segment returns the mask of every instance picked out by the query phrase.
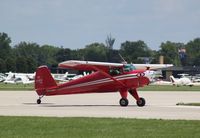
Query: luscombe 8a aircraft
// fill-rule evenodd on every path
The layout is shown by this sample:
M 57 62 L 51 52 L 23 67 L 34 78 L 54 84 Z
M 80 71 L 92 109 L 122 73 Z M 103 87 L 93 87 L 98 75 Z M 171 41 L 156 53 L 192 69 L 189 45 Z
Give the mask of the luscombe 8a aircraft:
M 87 71 L 93 71 L 93 73 L 71 81 L 61 84 L 57 84 L 53 78 L 47 66 L 41 66 L 37 68 L 35 79 L 35 89 L 38 95 L 39 95 L 39 99 L 37 99 L 37 104 L 41 104 L 41 98 L 44 96 L 63 95 L 72 94 L 95 93 L 120 92 L 121 97 L 118 103 L 122 106 L 127 106 L 129 102 L 127 98 L 128 92 L 135 98 L 137 106 L 141 107 L 145 105 L 145 99 L 138 96 L 137 88 L 142 87 L 149 84 L 149 79 L 145 75 L 146 68 L 151 68 L 153 69 L 167 67 L 173 65 L 163 64 L 165 65 L 159 64 L 129 64 L 100 62 L 84 61 L 70 60 L 60 63 L 58 67 L 63 68 L 71 69 Z

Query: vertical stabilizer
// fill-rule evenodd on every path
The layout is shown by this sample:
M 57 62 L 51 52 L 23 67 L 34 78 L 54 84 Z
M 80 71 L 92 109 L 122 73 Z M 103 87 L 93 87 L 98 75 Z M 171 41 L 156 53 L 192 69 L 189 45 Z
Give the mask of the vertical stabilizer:
M 175 78 L 172 76 L 170 76 L 170 79 L 172 83 L 175 83 Z
M 40 95 L 45 95 L 47 87 L 48 88 L 56 87 L 57 85 L 50 72 L 47 66 L 41 66 L 37 68 L 35 79 L 35 89 L 39 96 Z

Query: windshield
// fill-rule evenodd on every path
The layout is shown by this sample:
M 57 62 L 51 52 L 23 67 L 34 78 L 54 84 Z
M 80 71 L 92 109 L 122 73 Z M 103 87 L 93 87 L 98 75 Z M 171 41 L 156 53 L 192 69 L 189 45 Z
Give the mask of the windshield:
M 123 68 L 124 72 L 128 72 L 132 71 L 136 69 L 135 66 L 134 66 L 131 64 L 126 64 L 126 66 L 125 64 Z

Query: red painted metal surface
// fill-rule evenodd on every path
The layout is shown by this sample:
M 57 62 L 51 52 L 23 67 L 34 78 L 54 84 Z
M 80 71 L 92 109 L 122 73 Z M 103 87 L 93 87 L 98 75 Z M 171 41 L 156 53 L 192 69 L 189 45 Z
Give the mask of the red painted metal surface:
M 78 79 L 67 82 L 63 84 L 57 85 L 55 81 L 53 79 L 50 73 L 50 72 L 46 66 L 42 66 L 37 69 L 36 73 L 35 86 L 36 92 L 37 92 L 39 96 L 44 95 L 48 96 L 53 95 L 77 94 L 86 93 L 94 93 L 111 92 L 115 92 L 119 91 L 123 99 L 127 97 L 127 91 L 132 89 L 136 90 L 136 88 L 144 86 L 149 84 L 149 79 L 143 75 L 144 70 L 134 70 L 130 72 L 123 73 L 119 75 L 111 76 L 107 75 L 107 76 L 100 71 L 97 71 L 91 74 Z

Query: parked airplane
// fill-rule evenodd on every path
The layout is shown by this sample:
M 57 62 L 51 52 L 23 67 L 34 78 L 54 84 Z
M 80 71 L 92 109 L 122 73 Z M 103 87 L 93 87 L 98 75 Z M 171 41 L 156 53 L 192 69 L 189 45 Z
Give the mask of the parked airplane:
M 141 107 L 145 105 L 145 99 L 139 96 L 137 92 L 137 87 L 142 87 L 149 84 L 149 79 L 145 76 L 144 71 L 146 70 L 137 70 L 135 66 L 131 64 L 109 63 L 105 62 L 101 62 L 83 61 L 69 60 L 71 61 L 66 61 L 59 64 L 59 67 L 79 70 L 92 71 L 96 71 L 89 75 L 70 81 L 63 84 L 57 84 L 51 75 L 50 71 L 48 70 L 47 66 L 39 66 L 36 72 L 35 83 L 35 89 L 38 95 L 39 95 L 39 99 L 36 100 L 39 105 L 43 96 L 59 95 L 72 94 L 93 93 L 114 92 L 119 91 L 121 98 L 119 102 L 120 106 L 127 106 L 129 102 L 127 98 L 128 92 L 133 96 L 136 100 L 137 105 Z
M 6 76 L 5 74 L 1 73 L 0 74 L 0 82 L 3 82 L 5 80 Z
M 87 73 L 83 72 L 83 76 L 82 74 L 76 75 L 78 74 L 70 74 L 67 72 L 64 74 L 52 74 L 52 76 L 57 82 L 62 83 L 77 79 L 82 77 L 88 75 Z
M 174 78 L 171 74 L 170 79 L 173 84 L 173 85 L 180 86 L 192 86 L 195 84 L 193 83 L 192 82 L 189 78 L 184 77 L 182 78 Z
M 17 83 L 28 84 L 34 83 L 34 78 L 35 74 L 33 73 L 28 74 L 22 73 L 14 73 L 10 72 L 5 74 L 9 75 L 5 78 L 5 79 L 4 83 L 17 84 Z
M 153 82 L 149 85 L 172 85 L 174 84 L 170 81 L 158 80 Z

